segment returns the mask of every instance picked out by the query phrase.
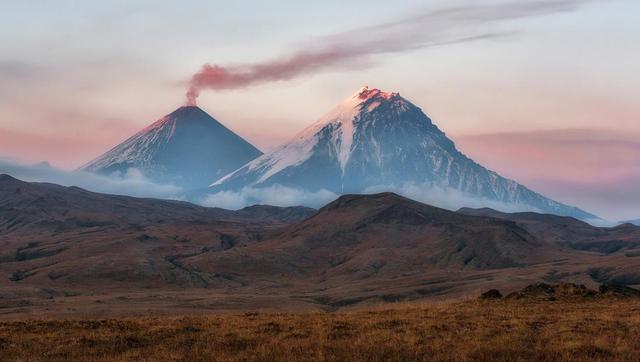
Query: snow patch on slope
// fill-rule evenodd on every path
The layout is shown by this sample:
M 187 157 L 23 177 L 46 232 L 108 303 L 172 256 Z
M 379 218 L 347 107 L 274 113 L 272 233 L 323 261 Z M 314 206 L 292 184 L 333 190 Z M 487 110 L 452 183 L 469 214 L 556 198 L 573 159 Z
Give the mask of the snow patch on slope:
M 334 125 L 334 133 L 331 138 L 334 148 L 337 152 L 337 157 L 343 172 L 351 154 L 353 143 L 355 127 L 354 123 L 361 111 L 371 112 L 382 103 L 379 101 L 373 101 L 368 104 L 366 110 L 363 110 L 363 105 L 373 98 L 390 99 L 396 95 L 396 93 L 387 93 L 375 88 L 371 88 L 364 86 L 348 98 L 307 128 L 297 135 L 295 139 L 316 138 L 319 132 L 329 125 Z
M 301 131 L 289 142 L 279 147 L 269 154 L 264 155 L 249 163 L 245 166 L 211 184 L 211 187 L 219 185 L 239 173 L 261 169 L 262 173 L 256 183 L 261 183 L 288 167 L 299 165 L 308 159 L 319 140 L 319 134 L 325 127 L 333 125 L 333 132 L 331 140 L 343 173 L 351 154 L 355 127 L 354 122 L 361 111 L 364 103 L 374 97 L 381 97 L 388 100 L 396 93 L 385 93 L 378 89 L 371 89 L 365 85 L 355 93 L 308 127 Z M 367 111 L 372 111 L 381 104 L 378 100 L 367 105 Z

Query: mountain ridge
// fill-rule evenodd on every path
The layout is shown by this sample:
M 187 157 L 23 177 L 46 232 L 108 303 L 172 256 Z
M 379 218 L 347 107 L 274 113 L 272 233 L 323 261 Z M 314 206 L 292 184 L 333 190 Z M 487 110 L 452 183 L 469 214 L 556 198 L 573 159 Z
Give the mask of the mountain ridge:
M 597 227 L 572 217 L 529 212 L 505 213 L 489 208 L 474 209 L 470 208 L 461 208 L 457 212 L 465 215 L 489 217 L 513 221 L 533 234 L 538 235 L 549 241 L 561 246 L 584 251 L 593 251 L 608 254 L 614 253 L 622 250 L 640 247 L 640 227 L 632 224 L 623 224 L 613 227 Z
M 160 295 L 169 309 L 178 305 L 192 305 L 196 308 L 225 309 L 259 308 L 265 305 L 334 309 L 359 304 L 430 298 L 458 298 L 499 286 L 509 291 L 539 281 L 560 282 L 640 284 L 640 227 L 590 228 L 576 233 L 570 246 L 562 237 L 563 223 L 557 225 L 519 219 L 511 220 L 488 216 L 465 215 L 411 200 L 389 192 L 365 195 L 344 195 L 319 210 L 255 206 L 236 211 L 203 207 L 183 202 L 93 193 L 79 188 L 45 183 L 28 183 L 0 174 L 0 290 L 2 307 L 47 310 L 53 301 L 57 309 L 72 305 L 98 311 L 130 307 L 131 303 L 154 306 Z M 587 224 L 574 220 L 576 224 L 586 228 Z M 109 300 L 104 305 L 95 300 Z

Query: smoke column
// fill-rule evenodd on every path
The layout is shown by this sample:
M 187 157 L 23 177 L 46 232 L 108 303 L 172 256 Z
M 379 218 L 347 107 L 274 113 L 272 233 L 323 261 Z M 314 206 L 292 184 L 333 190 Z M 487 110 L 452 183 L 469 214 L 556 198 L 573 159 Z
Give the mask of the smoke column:
M 514 32 L 496 29 L 498 23 L 519 19 L 575 11 L 585 4 L 603 0 L 540 0 L 520 1 L 511 0 L 498 4 L 461 6 L 420 13 L 416 15 L 376 25 L 352 30 L 321 38 L 311 45 L 270 61 L 231 67 L 226 67 L 214 64 L 206 64 L 190 78 L 187 96 L 187 105 L 195 105 L 200 92 L 205 89 L 220 90 L 242 88 L 263 83 L 289 80 L 294 78 L 348 65 L 371 58 L 376 55 L 409 51 L 423 48 L 506 36 Z

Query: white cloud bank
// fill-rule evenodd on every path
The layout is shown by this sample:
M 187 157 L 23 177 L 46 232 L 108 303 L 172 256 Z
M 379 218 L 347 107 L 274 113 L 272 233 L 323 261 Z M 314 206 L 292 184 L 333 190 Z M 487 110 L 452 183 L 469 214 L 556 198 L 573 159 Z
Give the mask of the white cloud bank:
M 8 174 L 18 179 L 29 182 L 47 182 L 67 186 L 77 186 L 94 192 L 164 199 L 187 199 L 183 189 L 175 185 L 159 184 L 149 181 L 139 170 L 131 169 L 125 174 L 105 176 L 83 171 L 66 171 L 55 168 L 46 163 L 27 165 L 12 161 L 0 159 L 0 174 Z M 319 208 L 336 199 L 339 195 L 326 190 L 312 192 L 278 185 L 264 188 L 246 187 L 239 191 L 223 191 L 190 200 L 203 206 L 236 210 L 248 206 L 259 204 L 278 206 L 304 206 Z M 505 212 L 540 211 L 528 205 L 503 203 L 467 195 L 455 189 L 434 187 L 429 185 L 406 184 L 399 186 L 378 186 L 366 189 L 364 193 L 393 192 L 414 200 L 446 209 L 456 210 L 462 207 L 480 208 L 487 207 Z M 584 220 L 596 226 L 611 226 L 618 224 L 605 220 Z
M 246 187 L 239 191 L 221 191 L 214 194 L 207 195 L 200 203 L 205 206 L 226 208 L 227 209 L 239 209 L 248 206 L 258 204 L 266 204 L 276 206 L 305 206 L 318 208 L 336 199 L 339 195 L 326 190 L 322 190 L 315 192 L 311 192 L 279 185 L 263 188 L 258 188 Z
M 277 206 L 294 206 L 301 205 L 318 208 L 336 199 L 340 196 L 328 190 L 311 192 L 279 185 L 261 188 L 246 187 L 239 191 L 222 191 L 207 195 L 200 203 L 206 206 L 236 209 L 256 204 L 267 204 Z M 540 210 L 524 204 L 508 204 L 481 198 L 472 197 L 454 189 L 434 187 L 430 185 L 419 185 L 410 183 L 399 186 L 382 185 L 366 189 L 363 193 L 368 194 L 383 192 L 392 192 L 414 200 L 446 209 L 456 210 L 462 207 L 482 208 L 487 207 L 506 212 L 514 212 L 529 211 L 540 212 Z
M 47 162 L 33 165 L 27 165 L 8 160 L 0 160 L 0 174 L 7 174 L 18 179 L 29 182 L 47 182 L 67 186 L 75 186 L 95 192 L 143 197 L 174 199 L 182 199 L 183 191 L 179 186 L 157 184 L 146 179 L 142 173 L 135 169 L 131 169 L 125 174 L 121 175 L 105 176 L 83 171 L 66 171 L 51 167 Z

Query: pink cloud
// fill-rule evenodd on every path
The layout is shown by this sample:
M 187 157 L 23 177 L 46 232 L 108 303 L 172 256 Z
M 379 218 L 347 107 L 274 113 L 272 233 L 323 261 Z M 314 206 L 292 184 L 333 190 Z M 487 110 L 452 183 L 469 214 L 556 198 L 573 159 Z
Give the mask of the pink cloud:
M 34 133 L 4 129 L 0 129 L 0 155 L 24 162 L 31 162 L 52 161 L 56 165 L 65 168 L 72 169 L 85 162 L 89 158 L 104 152 L 105 144 L 111 144 L 121 140 L 117 137 L 111 137 L 108 139 L 90 139 L 80 136 L 76 137 L 59 134 L 52 134 L 42 135 Z
M 599 129 L 566 129 L 561 130 L 498 133 L 490 134 L 458 136 L 454 138 L 459 149 L 478 162 L 498 172 L 559 200 L 573 204 L 603 215 L 612 215 L 621 219 L 636 217 L 640 214 L 640 134 L 629 132 L 625 133 Z

